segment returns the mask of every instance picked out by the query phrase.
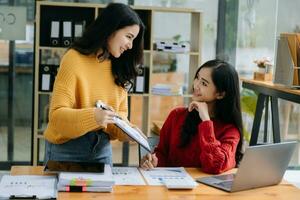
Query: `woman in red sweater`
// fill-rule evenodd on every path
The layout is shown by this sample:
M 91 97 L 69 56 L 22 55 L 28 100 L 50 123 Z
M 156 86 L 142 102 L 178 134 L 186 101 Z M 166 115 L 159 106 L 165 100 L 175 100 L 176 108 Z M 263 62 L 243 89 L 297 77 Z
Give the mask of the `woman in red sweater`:
M 147 154 L 142 160 L 141 167 L 145 169 L 150 169 L 154 167 L 201 167 L 204 172 L 216 174 L 220 173 L 235 167 L 241 159 L 242 155 L 241 150 L 243 137 L 241 111 L 240 106 L 239 79 L 236 70 L 229 64 L 220 60 L 212 60 L 203 64 L 196 72 L 193 85 L 193 94 L 192 101 L 187 108 L 182 107 L 172 110 L 165 122 L 160 132 L 160 141 L 153 154 Z

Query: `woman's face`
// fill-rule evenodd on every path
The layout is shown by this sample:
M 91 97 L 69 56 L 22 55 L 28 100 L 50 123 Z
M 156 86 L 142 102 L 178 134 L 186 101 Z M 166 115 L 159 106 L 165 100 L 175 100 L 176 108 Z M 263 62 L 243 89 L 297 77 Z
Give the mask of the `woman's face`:
M 139 32 L 139 28 L 140 29 L 138 25 L 130 25 L 132 26 L 127 26 L 114 32 L 108 39 L 108 50 L 110 54 L 116 58 L 120 57 L 122 53 L 129 49 L 131 49 L 133 44 L 133 41 L 137 36 Z
M 197 75 L 197 76 L 194 81 L 193 86 L 194 92 L 193 90 L 193 95 L 192 99 L 195 101 L 210 103 L 215 101 L 217 99 L 223 98 L 219 92 L 218 93 L 216 87 L 213 82 L 212 79 L 212 68 L 202 67 L 204 68 L 201 68 Z

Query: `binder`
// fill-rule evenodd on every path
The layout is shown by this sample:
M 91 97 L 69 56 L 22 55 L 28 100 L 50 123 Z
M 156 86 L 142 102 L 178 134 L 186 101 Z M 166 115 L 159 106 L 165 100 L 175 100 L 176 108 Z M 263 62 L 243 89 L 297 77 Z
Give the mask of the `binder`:
M 134 92 L 137 93 L 143 93 L 144 91 L 145 82 L 144 79 L 145 81 L 144 72 L 144 67 L 141 65 L 140 65 L 137 70 L 138 74 L 135 80 Z
M 134 85 L 134 92 L 137 93 L 148 93 L 149 89 L 149 68 L 141 65 L 140 67 L 139 65 L 137 72 L 138 70 L 138 75 L 135 80 Z
M 75 22 L 74 27 L 74 38 L 75 40 L 81 37 L 82 37 L 82 36 L 84 29 L 85 21 L 80 21 L 82 22 Z
M 47 65 L 41 65 L 40 68 L 40 91 L 49 91 L 50 89 L 50 79 L 51 81 L 50 67 Z
M 40 85 L 39 90 L 42 91 L 48 92 L 53 90 L 53 87 L 55 79 L 58 69 L 59 66 L 57 65 L 45 65 L 41 64 L 40 67 Z
M 71 45 L 72 39 L 72 22 L 70 21 L 64 21 L 63 24 L 63 31 L 62 42 L 63 46 L 67 47 Z
M 60 39 L 59 35 L 60 29 L 60 22 L 58 21 L 53 21 L 51 22 L 50 37 L 50 45 L 53 46 L 60 46 Z

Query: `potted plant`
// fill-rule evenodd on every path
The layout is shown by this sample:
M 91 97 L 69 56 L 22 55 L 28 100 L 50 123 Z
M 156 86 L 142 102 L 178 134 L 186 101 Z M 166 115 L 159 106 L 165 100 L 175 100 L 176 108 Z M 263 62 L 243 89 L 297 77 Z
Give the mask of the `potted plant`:
M 257 65 L 258 69 L 258 71 L 256 72 L 254 72 L 254 79 L 256 80 L 271 81 L 272 79 L 272 68 L 273 64 L 271 63 L 271 59 L 267 57 L 262 57 L 264 58 L 254 60 L 253 62 Z
M 271 63 L 271 59 L 267 57 L 262 57 L 264 58 L 254 60 L 255 65 L 256 64 L 259 69 L 258 71 L 261 73 L 271 73 L 271 71 L 273 64 Z

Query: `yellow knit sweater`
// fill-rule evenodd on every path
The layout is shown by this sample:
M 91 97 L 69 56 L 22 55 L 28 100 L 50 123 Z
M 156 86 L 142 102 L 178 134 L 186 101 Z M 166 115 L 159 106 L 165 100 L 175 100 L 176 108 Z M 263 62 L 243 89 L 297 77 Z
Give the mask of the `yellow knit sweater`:
M 127 119 L 128 110 L 127 101 L 127 91 L 115 84 L 111 69 L 111 60 L 106 60 L 100 63 L 96 57 L 83 55 L 72 49 L 66 52 L 61 61 L 59 70 L 55 82 L 50 105 L 49 122 L 44 134 L 46 139 L 51 143 L 60 144 L 81 136 L 89 132 L 103 128 L 97 124 L 94 116 L 95 102 L 99 100 L 113 107 L 116 113 L 124 119 Z M 118 128 L 110 123 L 104 131 L 109 134 L 111 139 L 128 140 L 127 136 Z

